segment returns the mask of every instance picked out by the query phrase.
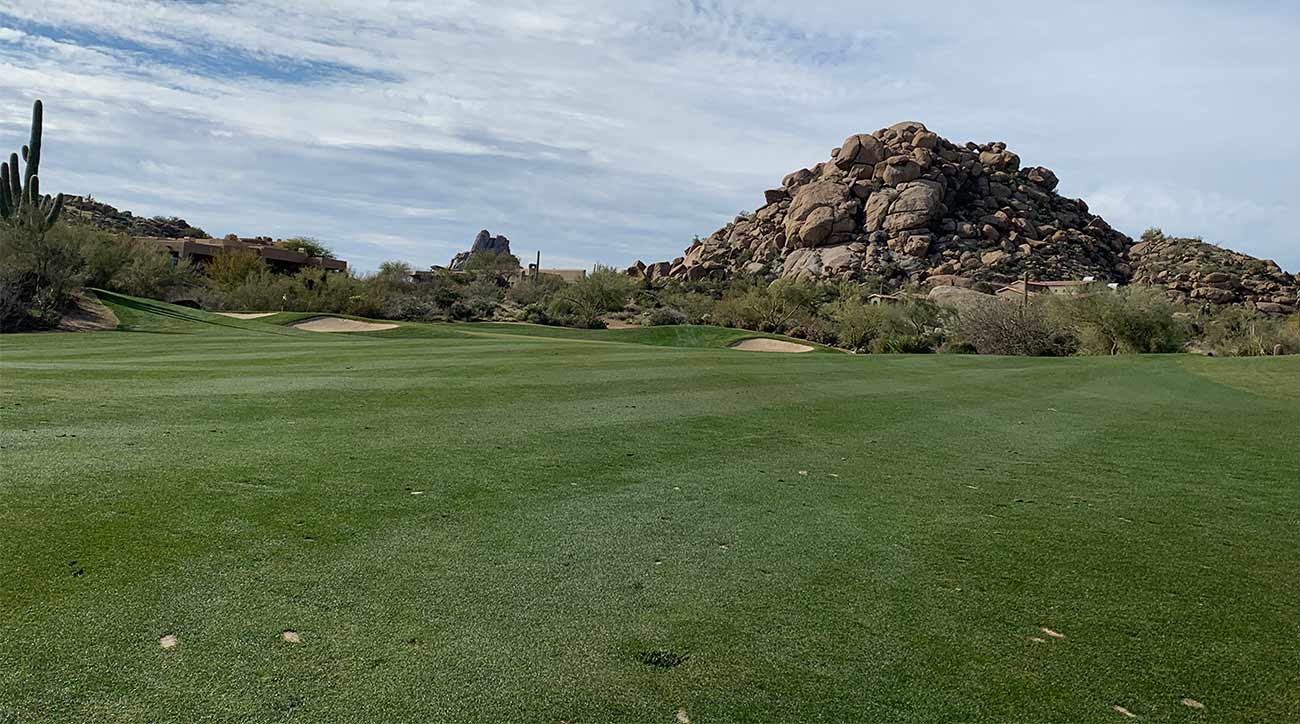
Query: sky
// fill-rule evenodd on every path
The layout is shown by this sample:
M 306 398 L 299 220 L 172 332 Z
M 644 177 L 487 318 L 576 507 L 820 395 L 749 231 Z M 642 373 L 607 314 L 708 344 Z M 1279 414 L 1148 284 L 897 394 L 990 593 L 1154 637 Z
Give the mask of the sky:
M 1270 259 L 1300 273 L 1300 236 L 1294 224 L 1300 190 L 1300 4 L 1292 2 L 900 2 L 752 0 L 364 0 L 0 0 L 0 149 L 25 143 L 32 99 L 47 105 L 41 188 L 86 195 L 142 215 L 180 216 L 214 235 L 316 236 L 361 271 L 393 258 L 421 267 L 446 263 L 483 228 L 508 236 L 521 258 L 540 250 L 547 268 L 672 259 L 691 242 L 762 203 L 762 193 L 791 171 L 823 161 L 846 136 L 914 119 L 954 142 L 1004 140 L 1027 164 L 1048 166 L 1061 177 L 1060 193 L 1080 198 L 1130 236 L 1152 225 Z

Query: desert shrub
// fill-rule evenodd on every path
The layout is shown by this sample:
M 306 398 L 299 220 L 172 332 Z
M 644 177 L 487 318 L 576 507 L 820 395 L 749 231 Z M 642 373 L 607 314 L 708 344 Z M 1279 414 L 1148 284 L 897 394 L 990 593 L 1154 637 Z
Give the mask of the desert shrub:
M 269 269 L 257 253 L 250 250 L 222 252 L 206 264 L 203 270 L 205 275 L 220 289 L 229 292 L 245 284 L 247 280 L 264 272 L 269 273 Z
M 518 258 L 512 254 L 485 252 L 479 252 L 470 255 L 465 263 L 464 270 L 470 273 L 489 276 L 507 276 L 519 273 L 521 268 Z
M 831 342 L 846 349 L 861 351 L 869 349 L 872 340 L 878 336 L 881 325 L 880 307 L 866 304 L 859 299 L 842 298 L 822 308 L 821 315 L 830 320 L 834 338 Z
M 475 319 L 490 319 L 494 317 L 496 310 L 505 298 L 507 289 L 498 284 L 496 276 L 480 276 L 474 278 L 463 286 L 460 290 L 462 297 L 462 303 L 471 310 L 471 317 Z
M 819 289 L 814 285 L 802 281 L 790 279 L 780 279 L 767 286 L 738 284 L 738 289 L 718 302 L 712 312 L 716 322 L 721 325 L 766 332 L 788 333 L 801 324 L 805 324 L 816 308 L 819 300 Z
M 656 295 L 656 300 L 661 305 L 679 310 L 690 324 L 704 324 L 712 320 L 714 307 L 717 301 L 713 296 L 697 291 L 678 289 L 665 289 Z
M 168 250 L 156 245 L 82 224 L 65 222 L 54 227 L 47 234 L 48 238 L 57 240 L 75 247 L 83 260 L 83 284 L 88 287 L 101 288 L 137 296 L 165 299 L 190 289 L 199 284 L 199 275 L 190 260 L 174 261 Z
M 506 293 L 506 298 L 513 303 L 522 307 L 547 303 L 553 296 L 568 284 L 558 275 L 543 274 L 539 277 L 523 279 L 512 286 Z
M 547 315 L 555 322 L 568 326 L 587 328 L 601 328 L 605 324 L 599 320 L 605 314 L 622 310 L 635 287 L 634 283 L 629 277 L 610 269 L 599 269 L 591 274 L 567 286 L 556 293 L 547 308 Z
M 670 326 L 688 324 L 688 317 L 682 311 L 672 307 L 658 307 L 647 312 L 644 318 L 644 322 L 645 326 Z
M 48 237 L 61 240 L 76 247 L 83 260 L 83 281 L 86 286 L 100 288 L 112 288 L 112 280 L 131 260 L 134 250 L 132 240 L 127 236 L 98 229 L 85 223 L 71 222 L 65 220 L 46 232 Z
M 446 316 L 443 309 L 438 306 L 431 298 L 407 294 L 396 296 L 386 301 L 382 318 L 389 319 L 427 322 L 440 320 Z
M 190 259 L 175 261 L 167 251 L 141 242 L 130 241 L 127 261 L 108 282 L 104 287 L 114 291 L 118 291 L 135 296 L 163 299 L 181 293 L 198 285 L 200 276 Z
M 1159 353 L 1180 351 L 1187 341 L 1186 327 L 1175 318 L 1175 308 L 1159 290 L 1146 287 L 1130 287 L 1114 290 L 1101 286 L 1079 292 L 1052 296 L 1047 303 L 1048 313 L 1060 323 L 1072 329 L 1079 342 L 1078 351 L 1083 354 L 1108 355 L 1127 353 Z
M 282 310 L 292 309 L 291 300 L 296 298 L 296 285 L 291 277 L 275 274 L 264 266 L 236 282 L 233 275 L 228 277 L 226 282 L 229 286 L 221 286 L 225 296 L 224 302 L 227 308 L 232 309 L 261 311 Z
M 1266 316 L 1243 308 L 1233 307 L 1216 311 L 1204 325 L 1203 345 L 1219 356 L 1259 356 L 1272 355 L 1276 351 L 1286 354 L 1300 354 L 1300 314 L 1295 314 L 1285 320 Z
M 965 306 L 959 313 L 957 326 L 961 341 L 970 345 L 980 354 L 1027 356 L 1058 356 L 1071 353 L 1076 345 L 1069 331 L 1046 314 L 1043 304 L 1036 299 L 1027 305 L 997 298 Z
M 829 329 L 828 339 L 817 340 L 854 350 L 881 353 L 919 353 L 935 351 L 943 341 L 944 336 L 940 328 L 940 310 L 936 305 L 924 299 L 909 299 L 901 303 L 873 305 L 864 301 L 864 294 L 858 289 L 845 289 L 836 300 L 825 305 L 819 310 L 819 316 L 827 321 Z
M 74 301 L 82 286 L 84 261 L 75 242 L 58 234 L 48 234 L 24 224 L 0 222 L 0 330 L 8 331 L 29 328 L 44 328 L 56 325 L 64 312 Z
M 333 258 L 334 252 L 320 241 L 311 237 L 294 237 L 274 242 L 277 247 L 301 253 L 314 257 Z

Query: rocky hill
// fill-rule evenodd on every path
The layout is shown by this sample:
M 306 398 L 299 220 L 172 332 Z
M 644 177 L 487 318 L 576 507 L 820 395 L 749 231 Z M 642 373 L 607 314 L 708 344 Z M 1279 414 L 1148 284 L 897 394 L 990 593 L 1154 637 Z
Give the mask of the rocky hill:
M 65 198 L 65 210 L 66 218 L 83 220 L 99 228 L 136 237 L 173 238 L 210 238 L 206 232 L 189 224 L 183 219 L 172 217 L 137 217 L 129 211 L 121 211 L 109 205 L 97 201 L 90 197 L 71 196 Z
M 1243 304 L 1270 314 L 1290 314 L 1300 308 L 1300 279 L 1282 270 L 1275 262 L 1256 258 L 1194 239 L 1167 237 L 1156 229 L 1143 234 L 1141 241 L 1131 247 L 1128 252 L 1132 268 L 1131 282 L 1162 287 L 1177 301 L 1209 303 L 1218 305 Z
M 824 163 L 786 175 L 780 187 L 766 191 L 766 205 L 692 245 L 682 257 L 667 265 L 666 275 L 684 280 L 751 272 L 776 277 L 843 278 L 879 277 L 895 285 L 953 275 L 976 281 L 1005 283 L 1026 273 L 1038 279 L 1059 279 L 1091 276 L 1119 282 L 1131 274 L 1124 255 L 1131 240 L 1088 211 L 1086 203 L 1056 195 L 1057 175 L 1043 167 L 1021 167 L 1021 159 L 1002 143 L 955 145 L 916 122 L 904 122 L 872 133 L 850 136 Z M 665 273 L 663 263 L 645 268 L 651 276 Z
M 1001 142 L 954 144 L 914 121 L 848 137 L 826 162 L 788 174 L 779 187 L 765 191 L 765 204 L 753 213 L 743 214 L 704 240 L 697 239 L 679 259 L 647 265 L 640 262 L 627 270 L 631 276 L 693 280 L 755 274 L 769 278 L 878 279 L 895 288 L 914 283 L 937 285 L 1005 284 L 1026 275 L 1035 280 L 1076 280 L 1091 276 L 1103 281 L 1156 283 L 1183 297 L 1221 304 L 1239 303 L 1284 311 L 1295 306 L 1295 280 L 1275 264 L 1209 246 L 1166 242 L 1138 245 L 1089 210 L 1086 202 L 1057 195 L 1057 174 L 1041 166 L 1023 167 L 1019 156 Z

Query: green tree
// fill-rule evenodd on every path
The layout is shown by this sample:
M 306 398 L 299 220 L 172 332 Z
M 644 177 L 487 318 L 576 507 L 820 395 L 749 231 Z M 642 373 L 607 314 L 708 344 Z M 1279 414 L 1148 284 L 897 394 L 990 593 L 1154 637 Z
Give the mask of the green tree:
M 204 272 L 219 289 L 230 291 L 242 285 L 251 277 L 269 269 L 256 252 L 249 250 L 222 252 L 205 265 Z
M 281 240 L 274 242 L 277 247 L 305 254 L 312 257 L 333 258 L 335 253 L 320 241 L 311 237 L 300 236 Z
M 512 254 L 485 252 L 480 252 L 471 255 L 466 262 L 464 270 L 468 272 L 497 276 L 508 276 L 520 272 L 521 268 L 518 258 Z

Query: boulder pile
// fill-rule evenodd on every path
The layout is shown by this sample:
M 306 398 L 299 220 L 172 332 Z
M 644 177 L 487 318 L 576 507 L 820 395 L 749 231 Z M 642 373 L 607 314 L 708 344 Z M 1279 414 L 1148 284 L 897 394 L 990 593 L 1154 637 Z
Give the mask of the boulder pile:
M 90 197 L 65 196 L 65 211 L 67 219 L 79 219 L 98 228 L 135 237 L 179 239 L 186 238 L 203 239 L 210 238 L 206 232 L 199 228 L 192 226 L 183 219 L 175 217 L 137 217 L 129 211 L 121 211 L 108 204 L 99 202 Z
M 488 230 L 482 230 L 476 235 L 470 250 L 457 253 L 450 262 L 448 268 L 452 271 L 463 271 L 471 256 L 478 253 L 505 254 L 511 254 L 509 238 L 502 236 L 492 236 Z
M 1194 239 L 1168 237 L 1153 229 L 1128 251 L 1133 270 L 1131 282 L 1164 288 L 1174 301 L 1196 304 L 1239 305 L 1251 307 L 1268 314 L 1290 314 L 1300 309 L 1300 279 L 1284 271 L 1273 261 L 1259 259 Z
M 1105 281 L 1125 281 L 1131 272 L 1124 254 L 1132 241 L 1090 212 L 1085 202 L 1056 195 L 1058 179 L 1050 169 L 1022 166 L 1020 157 L 1000 142 L 957 146 L 915 122 L 903 122 L 873 133 L 852 135 L 832 151 L 830 160 L 786 175 L 779 187 L 765 191 L 765 204 L 752 214 L 742 215 L 704 240 L 699 240 L 674 262 L 635 266 L 635 275 L 693 280 L 742 274 L 819 279 L 879 278 L 895 286 L 953 275 L 973 282 L 1006 283 L 1027 273 L 1037 279 L 1075 279 L 1090 275 Z
M 788 174 L 777 188 L 768 189 L 760 209 L 740 216 L 705 239 L 696 239 L 680 258 L 648 265 L 639 261 L 626 272 L 636 278 L 690 280 L 744 276 L 830 280 L 871 280 L 894 289 L 910 284 L 990 289 L 1026 276 L 1037 281 L 1079 280 L 1089 277 L 1106 282 L 1151 284 L 1165 288 L 1175 300 L 1248 306 L 1273 315 L 1297 310 L 1297 279 L 1273 263 L 1192 240 L 1148 235 L 1138 244 L 1089 211 L 1086 202 L 1057 195 L 1058 177 L 1049 168 L 1025 165 L 1003 142 L 954 144 L 913 120 L 846 138 L 826 162 Z

